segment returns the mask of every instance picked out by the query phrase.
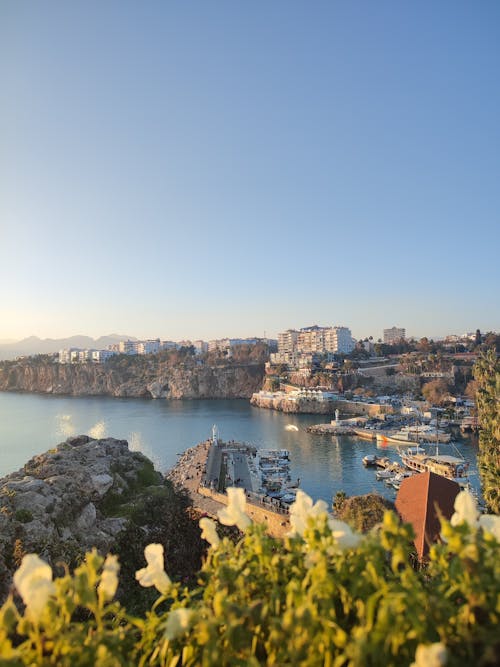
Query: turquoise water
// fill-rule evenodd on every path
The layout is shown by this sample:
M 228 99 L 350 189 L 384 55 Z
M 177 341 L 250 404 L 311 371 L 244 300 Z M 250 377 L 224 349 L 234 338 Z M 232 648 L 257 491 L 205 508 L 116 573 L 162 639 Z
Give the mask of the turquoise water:
M 87 433 L 99 437 L 109 436 L 128 440 L 131 449 L 140 451 L 153 460 L 159 470 L 165 471 L 175 465 L 177 454 L 209 437 L 214 422 L 218 426 L 221 438 L 225 440 L 233 439 L 266 448 L 285 448 L 291 451 L 291 473 L 293 479 L 300 478 L 300 486 L 315 499 L 322 498 L 329 502 L 336 492 L 342 490 L 351 495 L 376 491 L 392 498 L 396 494 L 381 482 L 376 482 L 374 470 L 363 468 L 362 457 L 370 453 L 381 453 L 372 442 L 350 437 L 319 436 L 306 433 L 305 427 L 323 421 L 320 415 L 289 415 L 253 407 L 245 400 L 177 401 L 108 398 L 98 397 L 59 397 L 31 394 L 0 393 L 0 477 L 17 470 L 32 456 L 50 449 L 71 435 Z M 475 469 L 476 444 L 472 438 L 464 438 L 457 445 Z M 397 460 L 397 448 L 387 447 L 384 454 Z M 299 427 L 299 432 L 286 431 L 288 423 Z M 476 474 L 470 481 L 478 488 L 479 481 Z

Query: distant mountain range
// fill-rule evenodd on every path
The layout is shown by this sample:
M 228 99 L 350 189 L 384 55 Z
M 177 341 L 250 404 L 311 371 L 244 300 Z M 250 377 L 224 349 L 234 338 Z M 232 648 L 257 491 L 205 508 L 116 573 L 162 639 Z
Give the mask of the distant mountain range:
M 58 339 L 41 339 L 35 336 L 31 336 L 20 341 L 0 344 L 0 360 L 5 360 L 14 359 L 19 356 L 27 356 L 39 354 L 49 354 L 58 351 L 63 348 L 68 348 L 72 347 L 86 349 L 105 349 L 110 345 L 123 340 L 137 340 L 136 338 L 128 336 L 116 334 L 111 334 L 106 336 L 102 336 L 96 339 L 83 335 L 79 335 Z

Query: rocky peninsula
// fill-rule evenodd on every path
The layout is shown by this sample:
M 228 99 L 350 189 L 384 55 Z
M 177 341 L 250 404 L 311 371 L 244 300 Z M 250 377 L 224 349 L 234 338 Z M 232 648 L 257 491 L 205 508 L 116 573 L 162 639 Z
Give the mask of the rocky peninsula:
M 131 570 L 143 560 L 142 549 L 151 541 L 161 541 L 170 555 L 171 568 L 181 576 L 189 575 L 198 567 L 202 547 L 197 524 L 190 515 L 190 503 L 186 495 L 154 469 L 152 462 L 140 453 L 130 451 L 126 441 L 111 438 L 96 439 L 84 435 L 70 438 L 49 451 L 34 457 L 20 470 L 0 479 L 0 599 L 6 595 L 13 574 L 25 553 L 36 552 L 53 566 L 62 561 L 74 567 L 86 552 L 95 546 L 101 553 L 118 552 Z
M 217 399 L 248 398 L 262 386 L 265 358 L 226 359 L 208 355 L 200 357 L 185 353 L 174 351 L 164 354 L 137 356 L 119 355 L 102 364 L 85 363 L 75 364 L 58 364 L 54 358 L 47 355 L 0 362 L 0 391 L 20 391 L 60 395 L 89 396 L 139 397 L 159 399 Z

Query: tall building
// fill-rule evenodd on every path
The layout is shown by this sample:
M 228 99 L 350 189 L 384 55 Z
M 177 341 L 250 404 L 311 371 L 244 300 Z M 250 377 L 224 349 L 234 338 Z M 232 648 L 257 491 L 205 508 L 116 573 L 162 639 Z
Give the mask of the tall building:
M 340 326 L 330 327 L 320 327 L 316 325 L 315 326 L 303 328 L 298 331 L 290 329 L 285 332 L 278 334 L 278 350 L 279 354 L 290 354 L 297 353 L 301 354 L 330 353 L 334 353 L 349 354 L 355 348 L 355 343 L 353 339 L 349 328 Z
M 291 353 L 295 352 L 297 347 L 298 331 L 291 329 L 286 331 L 278 334 L 278 351 L 281 353 Z
M 384 329 L 383 334 L 383 342 L 386 344 L 392 344 L 397 342 L 406 337 L 406 332 L 405 328 L 399 328 L 394 326 L 388 329 Z
M 355 346 L 355 341 L 353 340 L 351 330 L 347 327 L 341 326 L 332 327 L 325 330 L 325 351 L 335 353 L 348 354 L 354 350 Z

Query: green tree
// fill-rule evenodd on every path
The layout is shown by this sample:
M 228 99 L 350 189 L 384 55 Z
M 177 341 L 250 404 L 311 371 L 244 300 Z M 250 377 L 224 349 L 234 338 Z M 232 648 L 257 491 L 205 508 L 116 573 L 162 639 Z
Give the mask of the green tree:
M 484 498 L 490 510 L 500 515 L 500 364 L 498 356 L 494 349 L 490 349 L 480 355 L 474 368 L 474 376 L 477 383 L 476 398 L 479 422 L 481 429 L 479 441 L 478 466 L 482 484 Z
M 433 405 L 437 405 L 439 406 L 444 404 L 449 393 L 449 387 L 447 382 L 444 379 L 440 378 L 426 383 L 421 390 L 425 400 Z

